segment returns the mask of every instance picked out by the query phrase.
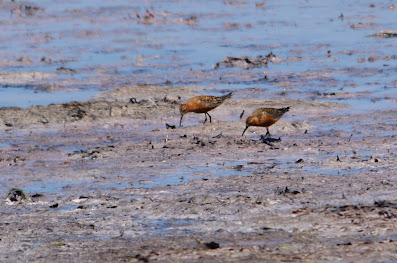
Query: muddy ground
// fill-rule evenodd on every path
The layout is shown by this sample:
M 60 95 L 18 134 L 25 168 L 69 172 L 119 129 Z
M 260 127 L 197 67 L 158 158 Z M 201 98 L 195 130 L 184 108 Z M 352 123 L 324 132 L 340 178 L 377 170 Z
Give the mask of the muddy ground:
M 34 2 L 0 1 L 1 40 L 0 61 L 0 262 L 397 262 L 397 159 L 396 58 L 395 5 L 366 1 L 326 1 L 319 3 L 307 1 L 190 1 L 77 1 L 43 0 Z M 211 112 L 213 122 L 202 125 L 204 114 L 187 114 L 180 129 L 178 104 L 198 94 L 223 95 L 233 91 L 233 97 Z M 260 140 L 265 128 L 251 127 L 241 136 L 246 119 L 257 107 L 292 107 L 270 130 L 273 140 Z
M 327 102 L 288 100 L 230 99 L 212 112 L 213 122 L 202 125 L 204 114 L 186 114 L 182 128 L 167 129 L 166 124 L 175 125 L 179 122 L 178 101 L 200 93 L 201 89 L 189 87 L 168 88 L 156 86 L 132 86 L 98 95 L 96 99 L 84 102 L 25 108 L 0 108 L 1 146 L 2 187 L 4 192 L 14 186 L 24 190 L 27 199 L 12 201 L 4 195 L 1 205 L 1 240 L 0 261 L 5 262 L 78 262 L 262 262 L 266 261 L 299 262 L 392 262 L 397 260 L 397 205 L 395 168 L 397 142 L 395 121 L 397 110 L 361 114 L 344 114 L 350 110 L 345 105 Z M 291 110 L 270 129 L 273 136 L 282 140 L 264 142 L 259 139 L 266 129 L 251 127 L 242 138 L 245 117 L 260 105 L 275 106 L 291 106 Z M 241 121 L 239 117 L 244 109 L 245 113 Z

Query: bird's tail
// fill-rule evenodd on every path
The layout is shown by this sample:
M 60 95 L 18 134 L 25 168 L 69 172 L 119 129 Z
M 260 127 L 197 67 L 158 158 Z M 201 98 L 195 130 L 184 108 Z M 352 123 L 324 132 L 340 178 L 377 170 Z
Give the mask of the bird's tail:
M 225 95 L 221 97 L 222 101 L 223 101 L 232 97 L 232 92 L 230 92 L 230 93 Z
M 290 107 L 287 107 L 279 109 L 281 111 L 282 111 L 283 114 L 289 111 Z

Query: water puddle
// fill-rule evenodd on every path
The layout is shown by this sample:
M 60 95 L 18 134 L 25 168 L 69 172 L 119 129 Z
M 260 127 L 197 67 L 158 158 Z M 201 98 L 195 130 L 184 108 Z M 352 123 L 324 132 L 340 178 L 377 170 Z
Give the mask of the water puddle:
M 142 218 L 137 218 L 133 220 L 137 223 L 142 224 L 144 228 L 149 228 L 152 230 L 151 231 L 163 234 L 168 234 L 173 232 L 178 229 L 182 228 L 182 231 L 187 233 L 187 230 L 183 230 L 184 225 L 185 226 L 192 225 L 199 223 L 200 224 L 207 222 L 203 220 L 185 219 L 162 219 Z
M 0 142 L 0 148 L 3 148 L 11 146 L 13 144 L 10 142 Z
M 360 169 L 335 169 L 327 168 L 329 169 L 323 168 L 312 168 L 308 169 L 304 169 L 302 170 L 302 174 L 306 175 L 315 174 L 327 175 L 334 176 L 342 176 L 347 175 L 358 174 L 364 172 L 368 172 L 367 169 L 362 168 Z
M 63 191 L 77 190 L 81 189 L 83 191 L 97 191 L 98 189 L 102 190 L 123 189 L 131 186 L 129 182 L 105 182 L 99 181 L 89 182 L 89 188 L 86 187 L 88 182 L 70 182 L 64 181 L 54 182 L 46 181 L 37 182 L 23 187 L 24 192 L 34 194 L 32 193 L 52 194 L 59 193 Z
M 79 183 L 73 182 L 38 182 L 31 184 L 24 187 L 23 190 L 27 193 L 40 193 L 49 194 L 61 192 L 64 190 L 69 190 L 69 189 L 78 187 Z
M 301 158 L 284 158 L 280 157 L 267 159 L 265 163 L 248 163 L 248 165 L 253 164 L 251 169 L 253 174 L 261 174 L 265 173 L 282 174 L 286 172 L 291 174 L 306 175 L 318 174 L 332 176 L 341 176 L 358 174 L 362 173 L 369 174 L 379 171 L 371 165 L 376 155 L 376 151 L 372 150 L 353 150 L 350 152 L 343 152 L 337 153 L 333 152 L 329 153 L 322 152 L 322 154 L 316 155 L 302 153 Z M 343 160 L 340 163 L 336 161 L 339 157 Z
M 302 157 L 306 160 L 301 163 L 295 158 L 286 158 L 268 159 L 264 162 L 234 162 L 223 165 L 186 167 L 184 170 L 161 170 L 158 175 L 154 176 L 146 177 L 132 183 L 132 186 L 138 188 L 150 188 L 159 186 L 172 185 L 187 183 L 191 180 L 198 180 L 196 179 L 206 180 L 210 178 L 215 178 L 223 176 L 238 176 L 256 174 L 283 173 L 287 171 L 290 173 L 297 173 L 302 175 L 319 174 L 333 176 L 340 176 L 364 173 L 375 172 L 369 165 L 357 168 L 353 167 L 337 167 L 330 164 L 330 160 L 336 160 L 337 157 L 335 153 L 330 153 L 319 156 L 303 155 Z M 360 151 L 358 150 L 353 153 L 341 153 L 345 157 L 353 160 L 352 166 L 356 162 L 369 162 L 372 158 L 373 150 L 366 150 Z M 124 175 L 125 178 L 134 177 L 129 175 Z M 310 159 L 316 161 L 311 164 Z
M 0 86 L 0 107 L 11 107 L 13 106 L 25 108 L 34 105 L 47 105 L 55 103 L 60 104 L 78 100 L 79 101 L 87 100 L 99 91 L 92 89 L 83 90 L 75 91 L 62 91 L 46 92 L 36 91 L 29 89 L 13 87 L 1 88 Z
M 124 189 L 129 187 L 132 185 L 128 182 L 120 182 L 118 183 L 106 183 L 102 184 L 102 187 L 101 188 L 105 190 L 120 189 Z
M 206 166 L 195 166 L 187 168 L 184 170 L 162 172 L 158 177 L 141 180 L 133 184 L 133 187 L 142 188 L 150 188 L 160 186 L 181 184 L 182 183 L 188 183 L 190 180 L 201 179 L 205 180 L 209 178 L 219 177 L 223 176 L 246 175 L 250 174 L 249 170 L 244 162 L 232 162 L 224 165 Z

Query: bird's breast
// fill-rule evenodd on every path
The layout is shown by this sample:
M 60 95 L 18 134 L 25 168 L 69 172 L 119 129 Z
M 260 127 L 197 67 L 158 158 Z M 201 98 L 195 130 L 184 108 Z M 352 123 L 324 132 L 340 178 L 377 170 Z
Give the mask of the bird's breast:
M 199 100 L 195 100 L 193 101 L 189 101 L 187 104 L 187 110 L 188 112 L 201 113 L 205 113 L 214 108 L 212 107 L 210 107 L 204 104 Z
M 267 115 L 265 115 L 258 117 L 254 118 L 248 123 L 247 124 L 251 126 L 269 127 L 269 126 L 273 125 L 276 121 L 271 117 Z

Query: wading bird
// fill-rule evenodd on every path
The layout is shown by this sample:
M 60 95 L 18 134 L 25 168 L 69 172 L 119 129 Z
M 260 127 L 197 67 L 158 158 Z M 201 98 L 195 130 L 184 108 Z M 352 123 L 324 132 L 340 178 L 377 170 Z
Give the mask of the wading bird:
M 274 108 L 260 108 L 255 110 L 246 120 L 246 127 L 243 132 L 242 135 L 243 136 L 248 127 L 253 126 L 266 127 L 267 131 L 265 138 L 268 134 L 269 138 L 271 136 L 268 127 L 269 127 L 275 123 L 287 112 L 288 112 L 290 107 L 285 107 L 287 108 L 282 108 L 278 109 Z
M 182 119 L 185 114 L 190 112 L 199 113 L 205 113 L 205 117 L 204 124 L 207 120 L 207 114 L 209 118 L 210 123 L 211 121 L 211 117 L 208 112 L 214 109 L 224 102 L 227 99 L 231 98 L 232 94 L 233 93 L 229 93 L 229 94 L 222 96 L 219 97 L 215 96 L 200 96 L 194 97 L 190 99 L 185 103 L 180 105 L 179 109 L 181 114 L 180 123 L 179 127 L 181 127 L 182 123 Z

